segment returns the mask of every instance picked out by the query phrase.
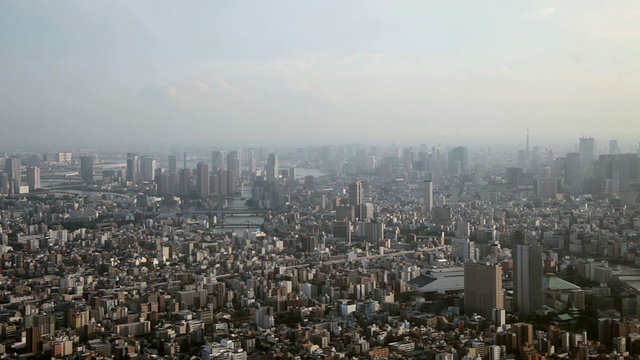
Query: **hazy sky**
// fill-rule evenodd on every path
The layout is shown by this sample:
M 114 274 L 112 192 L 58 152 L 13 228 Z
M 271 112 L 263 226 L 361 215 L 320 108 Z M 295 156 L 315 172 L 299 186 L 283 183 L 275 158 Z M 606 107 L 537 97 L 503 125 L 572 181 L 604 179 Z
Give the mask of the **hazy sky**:
M 565 138 L 572 143 L 581 135 L 593 135 L 603 142 L 614 137 L 628 141 L 640 139 L 640 4 L 636 1 L 344 1 L 5 1 L 0 1 L 0 145 L 61 144 L 174 144 L 184 141 L 202 145 L 335 144 L 347 142 L 418 143 L 426 142 L 463 143 L 473 138 L 494 142 L 522 142 L 528 126 L 533 140 Z

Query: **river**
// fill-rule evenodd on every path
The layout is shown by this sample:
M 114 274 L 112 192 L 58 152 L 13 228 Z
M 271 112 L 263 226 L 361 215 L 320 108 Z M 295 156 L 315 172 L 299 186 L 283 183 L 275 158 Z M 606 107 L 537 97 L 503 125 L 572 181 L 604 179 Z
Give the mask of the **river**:
M 221 233 L 231 231 L 233 231 L 239 234 L 243 234 L 247 229 L 254 230 L 259 230 L 261 226 L 247 227 L 247 223 L 256 224 L 262 224 L 264 221 L 263 217 L 255 216 L 234 216 L 224 218 L 224 228 L 218 227 L 214 229 L 214 233 Z M 234 210 L 247 210 L 251 209 L 244 203 L 251 198 L 251 188 L 243 186 L 241 190 L 241 198 L 227 199 L 227 209 Z
M 639 291 L 640 293 L 640 269 L 624 265 L 619 264 L 613 265 L 609 264 L 612 270 L 614 275 L 622 273 L 628 275 L 623 275 L 619 276 L 619 280 L 625 283 L 631 287 Z

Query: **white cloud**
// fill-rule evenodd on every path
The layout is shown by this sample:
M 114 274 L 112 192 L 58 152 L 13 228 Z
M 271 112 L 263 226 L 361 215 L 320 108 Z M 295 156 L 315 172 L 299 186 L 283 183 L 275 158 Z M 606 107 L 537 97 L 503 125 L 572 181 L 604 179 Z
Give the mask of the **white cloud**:
M 237 86 L 232 84 L 225 80 L 221 79 L 216 79 L 215 82 L 218 87 L 227 93 L 236 95 L 240 92 Z
M 174 86 L 166 82 L 162 82 L 158 84 L 153 84 L 145 86 L 139 89 L 137 93 L 138 96 L 148 100 L 159 101 L 167 101 L 176 103 L 183 104 L 183 100 L 182 96 Z
M 197 82 L 193 82 L 192 85 L 199 93 L 205 94 L 210 92 L 210 88 L 209 85 L 205 83 L 200 81 L 195 81 Z

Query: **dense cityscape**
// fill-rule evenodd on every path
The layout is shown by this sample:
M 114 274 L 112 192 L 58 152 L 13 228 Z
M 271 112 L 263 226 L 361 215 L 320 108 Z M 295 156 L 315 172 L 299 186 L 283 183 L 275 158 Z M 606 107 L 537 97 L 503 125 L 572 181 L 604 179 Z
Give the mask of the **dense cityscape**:
M 530 144 L 528 130 L 520 148 L 445 146 L 371 146 L 360 144 L 308 147 L 114 151 L 61 149 L 57 152 L 12 151 L 2 154 L 0 182 L 0 358 L 146 359 L 151 358 L 250 359 L 543 359 L 637 358 L 640 354 L 640 207 L 640 147 L 622 148 L 617 141 L 582 137 L 562 146 L 576 149 L 566 153 Z
M 169 0 L 0 0 L 0 360 L 388 360 L 640 360 L 640 2 L 632 0 L 502 0 L 494 1 L 354 0 L 183 1 Z

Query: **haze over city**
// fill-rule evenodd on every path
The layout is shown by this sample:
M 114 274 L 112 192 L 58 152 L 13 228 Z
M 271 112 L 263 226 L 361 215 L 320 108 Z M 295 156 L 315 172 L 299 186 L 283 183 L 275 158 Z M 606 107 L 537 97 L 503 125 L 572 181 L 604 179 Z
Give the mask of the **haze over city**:
M 640 359 L 640 7 L 632 1 L 229 1 L 0 1 L 0 360 L 53 359 L 100 360 L 627 360 Z
M 523 144 L 527 127 L 532 133 L 532 143 L 544 145 L 588 135 L 605 141 L 617 137 L 623 149 L 637 150 L 640 79 L 640 8 L 634 1 L 502 1 L 493 6 L 471 1 L 435 2 L 332 1 L 322 2 L 278 1 L 259 2 L 83 1 L 3 1 L 0 5 L 0 143 L 2 147 L 76 146 L 81 147 L 190 144 L 224 146 L 366 143 L 493 144 Z

